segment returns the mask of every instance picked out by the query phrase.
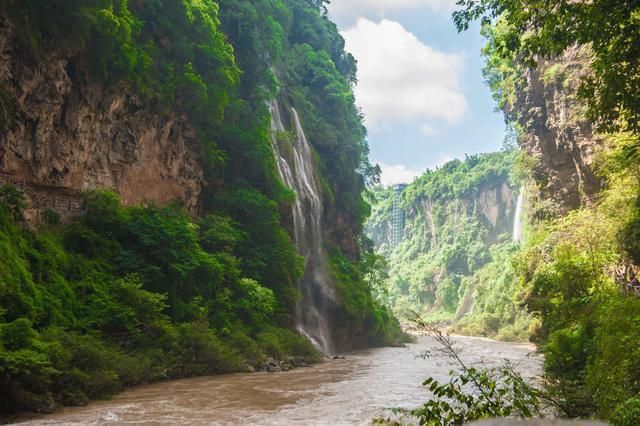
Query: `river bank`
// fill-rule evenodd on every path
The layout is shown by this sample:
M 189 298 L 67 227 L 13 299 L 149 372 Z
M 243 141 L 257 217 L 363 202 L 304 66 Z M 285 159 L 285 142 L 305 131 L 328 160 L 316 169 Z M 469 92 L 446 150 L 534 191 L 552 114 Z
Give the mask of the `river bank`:
M 345 359 L 328 360 L 308 367 L 275 374 L 263 372 L 233 374 L 177 380 L 132 388 L 117 395 L 110 400 L 92 402 L 85 407 L 64 408 L 50 415 L 25 417 L 15 420 L 23 424 L 43 425 L 60 424 L 122 424 L 142 422 L 157 424 L 359 424 L 367 424 L 373 417 L 384 416 L 392 408 L 415 408 L 428 399 L 429 395 L 422 385 L 425 378 L 432 377 L 438 380 L 447 380 L 449 371 L 456 368 L 443 358 L 422 358 L 422 353 L 435 351 L 437 345 L 429 336 L 419 336 L 416 341 L 403 348 L 393 347 L 371 349 L 345 354 Z M 476 367 L 497 367 L 505 358 L 514 363 L 518 372 L 531 379 L 540 373 L 542 358 L 534 352 L 532 345 L 501 342 L 471 337 L 454 337 L 456 344 L 464 361 Z

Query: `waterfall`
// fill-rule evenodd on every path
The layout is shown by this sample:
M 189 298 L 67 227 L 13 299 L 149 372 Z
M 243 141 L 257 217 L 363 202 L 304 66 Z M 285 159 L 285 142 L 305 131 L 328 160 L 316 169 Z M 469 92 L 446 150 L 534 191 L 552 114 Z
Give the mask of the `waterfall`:
M 304 273 L 299 285 L 301 300 L 297 303 L 295 320 L 297 329 L 304 335 L 321 351 L 326 354 L 332 354 L 334 350 L 331 337 L 328 312 L 331 305 L 335 304 L 335 293 L 327 269 L 322 236 L 322 201 L 314 167 L 312 152 L 295 109 L 291 108 L 290 113 L 295 129 L 292 137 L 288 137 L 278 102 L 273 100 L 270 105 L 271 117 L 271 143 L 276 159 L 279 176 L 285 185 L 296 192 L 296 198 L 293 206 L 294 238 L 297 251 L 305 260 Z
M 524 187 L 521 187 L 518 195 L 514 217 L 513 228 L 513 241 L 521 243 L 522 241 L 523 226 L 522 219 L 522 214 L 524 198 Z

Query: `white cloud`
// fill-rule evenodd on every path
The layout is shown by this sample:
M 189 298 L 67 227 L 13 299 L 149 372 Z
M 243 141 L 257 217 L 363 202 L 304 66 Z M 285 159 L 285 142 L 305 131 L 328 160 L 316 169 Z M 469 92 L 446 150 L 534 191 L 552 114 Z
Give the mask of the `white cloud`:
M 345 26 L 350 25 L 359 17 L 369 17 L 382 18 L 389 12 L 401 10 L 412 10 L 425 9 L 436 12 L 440 14 L 447 15 L 455 10 L 456 4 L 456 0 L 333 0 L 328 7 L 329 13 L 332 19 Z
M 420 132 L 425 136 L 432 136 L 438 133 L 438 132 L 435 128 L 428 124 L 422 124 L 424 125 L 420 126 Z
M 405 165 L 400 164 L 396 165 L 389 165 L 382 162 L 378 162 L 381 169 L 381 183 L 384 185 L 389 185 L 401 183 L 409 183 L 422 174 L 422 171 L 408 169 Z
M 458 122 L 465 114 L 467 107 L 467 101 L 459 86 L 459 75 L 463 67 L 463 58 L 461 54 L 450 54 L 439 51 L 421 42 L 415 35 L 408 31 L 399 23 L 387 20 L 376 23 L 361 17 L 354 27 L 342 33 L 346 41 L 346 47 L 358 61 L 358 84 L 355 89 L 357 102 L 364 112 L 367 124 L 376 127 L 378 123 L 401 122 L 416 118 L 443 119 L 449 123 Z

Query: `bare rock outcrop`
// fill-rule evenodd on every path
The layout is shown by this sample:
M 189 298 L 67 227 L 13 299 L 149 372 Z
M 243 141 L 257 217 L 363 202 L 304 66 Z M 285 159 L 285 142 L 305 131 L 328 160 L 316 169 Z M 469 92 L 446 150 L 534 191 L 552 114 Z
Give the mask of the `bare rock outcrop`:
M 125 205 L 145 202 L 164 203 L 178 201 L 193 213 L 197 213 L 203 178 L 203 172 L 194 130 L 190 127 L 183 115 L 173 112 L 162 114 L 155 112 L 154 106 L 140 99 L 133 88 L 126 85 L 106 85 L 88 78 L 81 61 L 72 52 L 58 51 L 48 52 L 45 58 L 37 63 L 26 59 L 18 48 L 13 29 L 6 19 L 0 16 L 0 90 L 5 96 L 5 120 L 0 129 L 0 172 L 9 180 L 22 181 L 26 194 L 33 204 L 34 193 L 39 193 L 40 205 L 55 208 L 55 202 L 49 203 L 41 198 L 59 191 L 70 194 L 97 188 L 109 188 L 119 193 Z
M 421 198 L 405 209 L 406 222 L 412 225 L 413 230 L 419 229 L 423 235 L 420 239 L 423 251 L 437 250 L 439 246 L 440 234 L 436 220 L 436 211 L 444 209 L 449 224 L 456 224 L 462 227 L 468 218 L 476 216 L 483 221 L 487 231 L 485 239 L 487 244 L 494 244 L 501 234 L 511 232 L 516 201 L 516 193 L 505 179 L 479 188 L 473 195 L 452 199 L 432 199 L 428 197 Z M 392 218 L 390 210 L 386 220 L 367 224 L 367 232 L 378 250 L 387 251 L 392 249 Z M 405 238 L 411 238 L 416 237 L 405 234 Z
M 594 152 L 601 140 L 594 132 L 591 124 L 586 117 L 584 105 L 576 98 L 581 78 L 587 73 L 590 60 L 588 49 L 573 47 L 566 50 L 563 55 L 553 60 L 541 60 L 536 68 L 530 68 L 524 74 L 525 82 L 516 94 L 517 99 L 512 108 L 523 131 L 520 146 L 534 158 L 534 178 L 537 184 L 541 199 L 546 201 L 546 211 L 537 213 L 543 215 L 557 215 L 592 201 L 592 197 L 600 188 L 600 182 L 593 172 Z

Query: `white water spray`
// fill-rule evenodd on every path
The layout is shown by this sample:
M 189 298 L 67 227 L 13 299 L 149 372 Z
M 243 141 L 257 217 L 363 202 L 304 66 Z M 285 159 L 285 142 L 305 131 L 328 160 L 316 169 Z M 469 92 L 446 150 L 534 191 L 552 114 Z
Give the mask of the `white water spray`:
M 524 199 L 524 187 L 521 187 L 518 196 L 514 215 L 513 230 L 513 241 L 521 243 L 522 241 L 523 227 L 522 218 L 522 214 Z
M 314 168 L 312 152 L 295 109 L 291 108 L 290 113 L 295 129 L 295 140 L 278 140 L 286 131 L 277 100 L 270 103 L 271 118 L 271 141 L 276 159 L 278 171 L 283 183 L 297 193 L 293 209 L 294 237 L 298 253 L 305 258 L 304 274 L 299 285 L 302 298 L 298 303 L 296 309 L 296 328 L 304 335 L 320 350 L 326 354 L 332 354 L 334 350 L 329 325 L 329 306 L 335 303 L 335 294 L 326 267 L 326 257 L 323 249 L 322 230 L 322 202 Z

